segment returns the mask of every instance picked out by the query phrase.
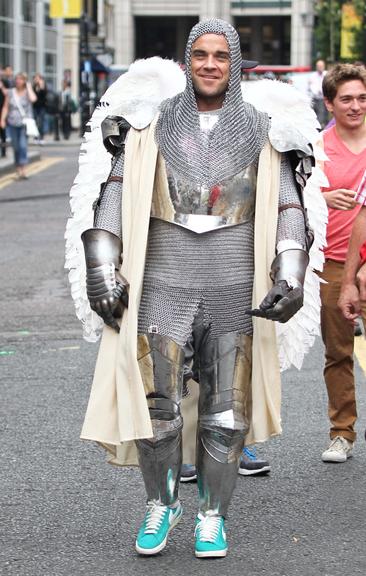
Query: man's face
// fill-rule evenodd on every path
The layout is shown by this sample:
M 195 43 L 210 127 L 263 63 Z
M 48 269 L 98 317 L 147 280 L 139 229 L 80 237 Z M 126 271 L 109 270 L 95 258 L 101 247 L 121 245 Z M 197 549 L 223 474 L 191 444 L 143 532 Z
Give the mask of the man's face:
M 206 103 L 210 103 L 210 108 L 213 109 L 213 106 L 221 107 L 229 81 L 230 71 L 230 54 L 228 44 L 224 36 L 212 33 L 203 35 L 196 40 L 192 46 L 191 59 L 191 69 L 192 81 L 197 100 L 198 108 Z
M 364 124 L 366 111 L 366 88 L 361 80 L 352 80 L 345 82 L 338 87 L 337 94 L 332 102 L 326 99 L 325 102 L 327 108 L 334 116 L 337 124 L 338 124 L 345 128 L 352 129 L 360 127 Z
M 316 69 L 319 73 L 323 73 L 325 69 L 325 62 L 322 60 L 318 60 L 316 63 Z

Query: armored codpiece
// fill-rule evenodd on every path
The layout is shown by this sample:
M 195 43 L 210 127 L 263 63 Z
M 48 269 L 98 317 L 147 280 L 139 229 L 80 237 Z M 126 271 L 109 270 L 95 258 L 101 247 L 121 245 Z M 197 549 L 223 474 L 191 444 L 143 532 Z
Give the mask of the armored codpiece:
M 119 269 L 121 264 L 122 244 L 120 239 L 115 235 L 108 231 L 101 229 L 92 228 L 84 231 L 81 237 L 83 242 L 85 254 L 86 266 L 86 279 L 87 293 L 91 308 L 102 318 L 107 325 L 119 332 L 119 325 L 117 321 L 122 315 L 124 307 L 128 307 L 128 292 L 127 294 L 128 283 L 124 277 L 120 274 Z
M 261 317 L 283 323 L 287 322 L 302 307 L 303 303 L 304 293 L 303 288 L 306 270 L 309 260 L 309 255 L 305 250 L 297 249 L 290 249 L 282 252 L 277 255 L 272 264 L 270 275 L 274 283 L 273 287 L 268 293 L 261 303 L 258 309 L 248 311 L 249 315 Z

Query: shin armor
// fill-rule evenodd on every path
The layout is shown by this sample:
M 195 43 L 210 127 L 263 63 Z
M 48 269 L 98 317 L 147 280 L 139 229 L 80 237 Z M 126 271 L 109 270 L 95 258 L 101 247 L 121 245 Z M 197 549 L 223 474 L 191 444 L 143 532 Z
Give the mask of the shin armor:
M 239 459 L 244 442 L 244 436 L 248 430 L 251 413 L 251 354 L 252 338 L 245 335 L 234 332 L 214 339 L 208 339 L 201 348 L 199 375 L 200 383 L 200 393 L 197 447 L 197 466 L 200 506 L 201 514 L 213 513 L 225 516 L 236 482 Z
M 148 500 L 154 500 L 169 506 L 173 505 L 178 498 L 178 490 L 182 457 L 182 418 L 180 412 L 180 401 L 182 393 L 184 353 L 183 349 L 170 339 L 158 334 L 139 335 L 138 342 L 138 352 L 140 369 L 145 388 L 153 430 L 154 438 L 135 441 L 138 451 L 139 463 L 143 476 Z

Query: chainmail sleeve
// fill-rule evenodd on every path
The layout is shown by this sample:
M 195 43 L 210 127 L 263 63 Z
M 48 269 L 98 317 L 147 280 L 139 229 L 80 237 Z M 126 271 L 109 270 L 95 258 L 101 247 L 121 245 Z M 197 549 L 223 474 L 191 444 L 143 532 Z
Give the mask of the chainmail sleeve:
M 277 232 L 276 247 L 280 241 L 290 240 L 297 243 L 302 249 L 306 249 L 305 238 L 305 229 L 304 212 L 299 197 L 291 164 L 287 154 L 282 154 L 280 173 L 279 210 Z
M 106 230 L 114 234 L 122 240 L 122 220 L 121 209 L 123 182 L 124 154 L 120 153 L 113 161 L 111 172 L 106 183 L 103 187 L 96 205 L 94 220 L 94 227 Z

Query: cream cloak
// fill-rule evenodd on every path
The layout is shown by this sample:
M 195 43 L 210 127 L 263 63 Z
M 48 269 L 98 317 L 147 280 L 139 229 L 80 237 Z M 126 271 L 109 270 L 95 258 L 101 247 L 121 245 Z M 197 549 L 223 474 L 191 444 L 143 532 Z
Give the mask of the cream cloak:
M 137 327 L 138 309 L 141 295 L 152 198 L 154 194 L 164 195 L 164 189 L 156 190 L 156 182 L 161 182 L 164 178 L 155 178 L 158 162 L 158 152 L 154 137 L 156 119 L 144 130 L 130 129 L 126 145 L 122 215 L 123 245 L 123 262 L 121 271 L 130 283 L 129 308 L 125 310 L 119 335 L 106 325 L 103 331 L 90 398 L 80 438 L 97 441 L 109 451 L 109 462 L 117 464 L 137 464 L 136 453 L 133 440 L 152 437 L 152 429 L 137 357 Z M 280 406 L 281 402 L 280 371 L 276 343 L 275 323 L 255 317 L 254 322 L 253 347 L 252 395 L 253 400 L 251 429 L 246 439 L 246 443 L 261 442 L 281 432 Z M 280 165 L 280 154 L 267 142 L 260 155 L 257 184 L 255 230 L 255 278 L 253 290 L 253 306 L 257 306 L 271 287 L 269 272 L 275 253 Z M 197 385 L 191 383 L 191 396 L 182 402 L 182 410 L 185 423 L 183 439 L 184 447 L 184 460 L 191 463 L 195 461 L 194 455 Z

